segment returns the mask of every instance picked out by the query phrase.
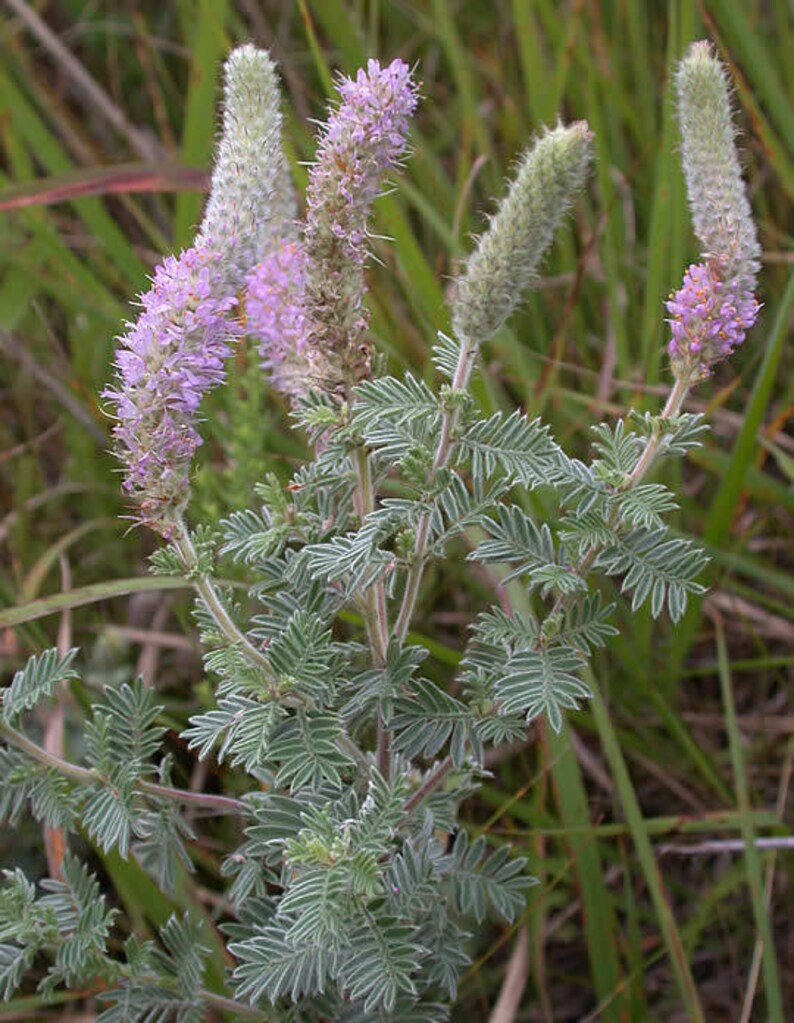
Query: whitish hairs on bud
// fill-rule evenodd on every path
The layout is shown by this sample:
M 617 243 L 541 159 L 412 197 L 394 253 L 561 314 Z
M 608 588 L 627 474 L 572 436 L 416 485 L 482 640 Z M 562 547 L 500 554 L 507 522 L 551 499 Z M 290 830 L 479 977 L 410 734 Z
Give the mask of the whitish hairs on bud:
M 722 264 L 721 277 L 739 280 L 745 287 L 752 288 L 759 266 L 760 249 L 736 149 L 728 79 L 724 68 L 705 40 L 693 44 L 679 65 L 677 73 L 678 112 L 682 141 L 682 162 L 695 232 L 703 247 L 705 256 Z
M 296 203 L 281 142 L 280 94 L 276 68 L 268 53 L 251 45 L 244 45 L 232 51 L 224 67 L 224 108 L 221 134 L 207 205 L 197 241 L 222 255 L 230 286 L 235 290 L 241 287 L 247 272 L 282 240 L 295 235 Z
M 574 197 L 584 184 L 591 155 L 592 134 L 584 121 L 568 126 L 559 126 L 542 134 L 522 157 L 514 181 L 468 262 L 462 277 L 458 280 L 452 304 L 452 319 L 455 332 L 462 341 L 477 345 L 493 336 L 517 307 L 535 277 L 538 265 L 551 244 L 555 233 Z

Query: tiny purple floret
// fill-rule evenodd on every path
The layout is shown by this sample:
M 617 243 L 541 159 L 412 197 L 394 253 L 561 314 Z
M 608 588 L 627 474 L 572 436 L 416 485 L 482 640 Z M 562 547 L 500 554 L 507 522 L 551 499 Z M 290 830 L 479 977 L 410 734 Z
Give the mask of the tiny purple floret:
M 407 64 L 397 58 L 383 69 L 376 59 L 369 59 L 366 70 L 359 69 L 355 79 L 342 78 L 338 85 L 341 103 L 331 114 L 320 141 L 316 165 L 312 171 L 307 191 L 307 220 L 311 231 L 312 221 L 330 201 L 343 214 L 334 223 L 332 229 L 352 261 L 362 266 L 366 258 L 366 222 L 370 207 L 381 187 L 384 173 L 396 166 L 405 152 L 410 118 L 417 105 L 417 89 Z
M 307 204 L 305 243 L 309 264 L 307 278 L 308 339 L 310 347 L 328 362 L 328 369 L 344 380 L 359 379 L 368 373 L 369 353 L 364 337 L 368 324 L 368 313 L 363 301 L 365 286 L 363 271 L 369 251 L 368 221 L 372 204 L 382 188 L 385 175 L 397 166 L 406 152 L 409 123 L 418 101 L 418 91 L 407 64 L 397 58 L 384 68 L 377 60 L 369 60 L 366 69 L 360 69 L 354 79 L 342 78 L 337 86 L 342 101 L 320 133 L 316 162 L 311 170 L 306 194 Z
M 676 375 L 683 375 L 692 381 L 708 376 L 714 363 L 726 358 L 743 343 L 746 333 L 756 321 L 760 307 L 751 290 L 738 279 L 721 280 L 713 266 L 704 263 L 691 265 L 686 272 L 682 286 L 666 303 L 672 336 L 667 349 Z
M 301 242 L 290 241 L 281 244 L 248 274 L 246 281 L 245 308 L 247 332 L 258 340 L 263 367 L 267 370 L 275 387 L 283 393 L 295 397 L 306 393 L 308 385 L 308 368 L 306 331 L 307 325 L 305 304 L 306 274 L 306 254 Z

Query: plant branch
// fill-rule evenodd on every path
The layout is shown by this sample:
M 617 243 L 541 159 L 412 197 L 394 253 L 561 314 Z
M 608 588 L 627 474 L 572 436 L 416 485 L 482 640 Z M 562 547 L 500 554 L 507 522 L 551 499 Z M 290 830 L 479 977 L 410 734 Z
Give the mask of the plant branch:
M 266 657 L 237 626 L 226 609 L 209 575 L 198 573 L 198 557 L 184 522 L 180 519 L 176 522 L 172 542 L 180 557 L 190 579 L 220 630 L 232 646 L 239 648 L 252 663 L 262 670 L 271 685 L 277 686 L 278 682 Z
M 223 1012 L 228 1012 L 254 1020 L 260 1023 L 275 1023 L 277 1017 L 245 1003 L 218 994 L 203 988 L 200 993 L 201 1000 L 205 1005 L 210 1006 Z
M 276 1017 L 260 1009 L 204 988 L 198 990 L 198 998 L 203 1004 L 227 1013 L 231 1013 L 264 1023 L 276 1023 Z M 138 982 L 150 984 L 153 989 L 162 989 L 170 991 L 175 991 L 179 989 L 179 979 L 160 975 L 138 976 L 131 977 L 129 966 L 125 965 L 122 968 L 123 975 Z
M 40 747 L 22 733 L 0 721 L 0 737 L 4 738 L 7 742 L 43 765 L 82 785 L 96 785 L 111 786 L 112 782 L 95 770 L 76 765 Z M 235 798 L 180 789 L 144 780 L 138 779 L 135 784 L 140 792 L 177 802 L 205 807 L 224 814 L 241 816 L 246 813 L 245 805 Z
M 145 793 L 186 804 L 205 807 L 216 810 L 223 814 L 243 816 L 246 812 L 246 808 L 244 803 L 236 798 L 207 793 L 181 789 L 139 779 L 137 783 L 138 788 Z
M 403 809 L 406 816 L 410 815 L 422 802 L 430 794 L 439 786 L 452 769 L 453 765 L 451 756 L 445 756 L 428 775 L 417 790 L 405 802 Z
M 657 429 L 647 440 L 645 447 L 634 468 L 627 478 L 627 489 L 635 485 L 644 477 L 654 460 L 660 448 L 663 435 L 662 431 Z M 689 390 L 689 384 L 677 378 L 675 384 L 660 415 L 660 419 L 668 419 L 678 414 Z
M 103 782 L 102 778 L 96 771 L 73 764 L 39 746 L 22 733 L 0 721 L 0 737 L 38 762 L 81 784 L 91 785 Z
M 374 664 L 378 668 L 383 668 L 386 663 L 386 655 L 389 638 L 389 628 L 384 581 L 380 578 L 366 591 L 364 605 L 367 635 Z M 355 450 L 354 456 L 357 484 L 355 499 L 358 513 L 361 520 L 373 511 L 375 505 L 373 483 L 368 459 L 364 447 L 360 445 Z M 388 780 L 391 773 L 391 734 L 382 716 L 379 712 L 377 723 L 377 762 L 380 773 Z
M 418 522 L 412 562 L 408 572 L 402 601 L 394 632 L 395 638 L 402 644 L 409 629 L 424 571 L 430 524 L 430 513 L 425 513 Z M 434 481 L 439 469 L 445 466 L 451 454 L 454 445 L 453 436 L 459 417 L 459 409 L 457 405 L 444 409 L 440 436 L 428 482 Z M 453 391 L 461 391 L 465 389 L 470 379 L 477 355 L 477 346 L 466 340 L 461 346 L 452 385 Z

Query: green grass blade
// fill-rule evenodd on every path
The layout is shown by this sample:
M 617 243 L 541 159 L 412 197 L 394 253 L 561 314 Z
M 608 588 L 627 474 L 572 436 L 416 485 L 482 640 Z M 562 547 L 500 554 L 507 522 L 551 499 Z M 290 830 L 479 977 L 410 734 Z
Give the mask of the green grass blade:
M 762 942 L 762 968 L 767 1004 L 767 1017 L 771 1023 L 784 1023 L 783 1002 L 770 917 L 765 899 L 759 852 L 755 843 L 756 835 L 751 818 L 751 806 L 741 731 L 739 726 L 734 698 L 729 656 L 722 624 L 719 620 L 716 626 L 717 652 L 720 682 L 737 803 L 740 814 L 741 830 L 745 845 L 744 856 L 748 883 L 756 926 Z
M 330 97 L 334 93 L 333 77 L 329 65 L 324 56 L 315 32 L 313 17 L 305 0 L 298 0 L 307 43 L 326 95 Z M 317 10 L 319 14 L 326 9 L 325 4 L 321 4 Z
M 627 1007 L 620 993 L 623 983 L 617 949 L 617 931 L 612 897 L 603 880 L 603 868 L 598 841 L 592 832 L 570 830 L 590 827 L 590 817 L 585 789 L 576 757 L 570 743 L 569 732 L 567 726 L 559 736 L 550 728 L 543 729 L 550 760 L 552 776 L 561 819 L 567 833 L 565 839 L 573 860 L 582 907 L 582 913 L 592 978 L 597 1000 L 603 1007 L 600 1019 L 607 1023 L 624 1021 Z
M 0 627 L 12 627 L 50 615 L 110 599 L 139 592 L 190 588 L 191 584 L 185 578 L 163 577 L 124 578 L 104 583 L 92 584 L 12 607 L 0 610 Z
M 449 0 L 431 0 L 433 16 L 433 24 L 450 65 L 456 93 L 461 107 L 461 115 L 459 119 L 463 137 L 471 136 L 474 140 L 478 151 L 477 155 L 483 154 L 489 157 L 489 167 L 486 173 L 490 188 L 499 187 L 500 183 L 494 169 L 492 142 L 484 118 L 480 115 L 477 89 L 470 64 L 469 54 L 463 45 L 450 8 Z
M 679 165 L 678 151 L 678 132 L 675 111 L 675 96 L 672 76 L 668 76 L 662 98 L 662 131 L 657 150 L 655 142 L 648 140 L 656 152 L 656 171 L 651 202 L 647 262 L 640 334 L 640 342 L 646 383 L 652 384 L 658 381 L 663 352 L 663 341 L 665 328 L 663 300 L 671 289 L 677 286 L 683 267 L 683 242 L 689 235 L 683 178 Z M 667 65 L 670 69 L 683 49 L 684 40 L 692 37 L 690 23 L 681 24 L 676 5 L 671 4 L 671 15 L 668 40 Z
M 692 1023 L 706 1023 L 680 932 L 670 905 L 664 882 L 655 857 L 644 818 L 608 711 L 596 684 L 592 684 L 595 694 L 590 707 L 624 813 L 626 817 L 643 874 L 655 911 L 659 927 L 668 952 L 671 966 L 686 1013 L 686 1018 Z
M 794 143 L 794 108 L 791 97 L 787 96 L 777 73 L 776 61 L 770 58 L 768 42 L 758 35 L 748 15 L 748 4 L 737 3 L 733 0 L 711 0 L 710 7 L 720 30 L 732 53 L 737 55 L 750 82 L 753 92 L 768 110 L 781 138 L 788 141 L 790 148 Z
M 2 104 L 24 144 L 35 155 L 36 161 L 52 174 L 59 174 L 73 170 L 73 164 L 54 135 L 45 124 L 33 105 L 23 95 L 8 75 L 0 71 L 0 93 Z M 83 221 L 91 235 L 112 260 L 115 268 L 119 285 L 127 288 L 142 280 L 146 269 L 130 245 L 128 240 L 100 199 L 94 198 L 74 199 L 71 204 Z
M 184 16 L 192 26 L 190 69 L 181 143 L 181 160 L 189 166 L 204 167 L 210 164 L 215 134 L 217 89 L 216 85 L 220 63 L 228 46 L 224 26 L 228 10 L 228 0 L 199 0 L 199 4 L 193 3 L 183 4 Z M 177 250 L 190 245 L 199 222 L 203 198 L 199 193 L 181 192 L 177 196 L 174 225 L 174 245 Z
M 745 479 L 759 444 L 758 438 L 777 378 L 780 363 L 789 334 L 789 319 L 791 310 L 794 305 L 794 276 L 792 274 L 778 306 L 774 322 L 766 346 L 763 357 L 744 416 L 743 423 L 733 448 L 729 464 L 712 506 L 704 536 L 707 543 L 716 546 L 722 546 L 727 541 L 736 509 L 745 484 Z
M 340 0 L 312 0 L 310 5 L 305 0 L 300 0 L 301 13 L 312 50 L 316 48 L 315 63 L 321 51 L 308 16 L 308 10 L 310 6 L 312 15 L 317 19 L 323 30 L 339 53 L 344 70 L 349 73 L 364 63 L 369 55 L 363 45 L 363 36 L 362 27 L 351 5 Z M 322 80 L 327 84 L 325 75 Z

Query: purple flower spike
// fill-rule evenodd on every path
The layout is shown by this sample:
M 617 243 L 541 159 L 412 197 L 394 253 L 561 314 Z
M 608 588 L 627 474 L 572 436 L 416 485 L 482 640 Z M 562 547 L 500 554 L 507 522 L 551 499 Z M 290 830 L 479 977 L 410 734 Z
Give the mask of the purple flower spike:
M 669 313 L 672 337 L 668 349 L 675 375 L 693 382 L 708 376 L 713 364 L 729 356 L 744 340 L 746 332 L 755 323 L 760 307 L 750 288 L 739 279 L 722 280 L 716 275 L 714 266 L 707 264 L 692 264 L 687 271 L 681 288 L 670 297 L 666 304 Z
M 309 369 L 306 338 L 307 322 L 305 307 L 306 273 L 306 255 L 303 246 L 297 242 L 286 242 L 270 254 L 249 273 L 246 282 L 245 308 L 247 331 L 258 340 L 264 368 L 268 370 L 275 387 L 283 393 L 296 397 L 307 392 Z
M 364 337 L 369 318 L 363 300 L 365 286 L 363 269 L 368 253 L 368 222 L 371 205 L 381 189 L 385 174 L 398 165 L 406 150 L 409 121 L 417 103 L 417 88 L 405 63 L 397 59 L 383 69 L 377 60 L 370 60 L 354 79 L 343 79 L 338 87 L 341 98 L 340 107 L 332 113 L 320 139 L 317 158 L 308 183 L 305 241 L 308 259 L 307 300 L 310 325 L 307 339 L 319 362 L 327 361 L 327 388 L 348 387 L 368 373 L 371 354 Z
M 330 117 L 320 144 L 317 162 L 311 177 L 307 193 L 309 235 L 328 226 L 322 222 L 328 206 L 338 213 L 334 233 L 347 258 L 358 265 L 363 265 L 368 254 L 366 225 L 370 207 L 381 187 L 384 173 L 396 166 L 405 152 L 409 121 L 417 102 L 417 93 L 407 65 L 402 60 L 396 60 L 383 69 L 377 60 L 370 59 L 366 71 L 360 68 L 355 79 L 342 79 L 338 87 L 342 101 L 339 107 Z
M 118 455 L 126 467 L 125 488 L 140 504 L 140 520 L 168 536 L 170 510 L 179 510 L 188 499 L 190 461 L 201 440 L 195 426 L 197 410 L 204 394 L 225 379 L 224 360 L 232 353 L 230 343 L 240 335 L 240 327 L 232 315 L 238 299 L 225 296 L 220 258 L 208 248 L 190 248 L 176 257 L 170 256 L 156 269 L 151 289 L 141 297 L 143 312 L 122 338 L 116 357 L 117 385 L 102 392 L 114 405 L 118 422 L 114 429 Z

